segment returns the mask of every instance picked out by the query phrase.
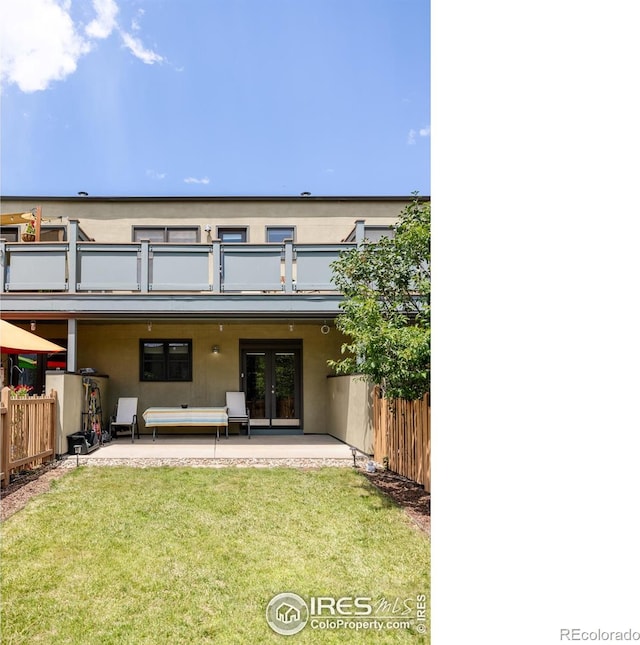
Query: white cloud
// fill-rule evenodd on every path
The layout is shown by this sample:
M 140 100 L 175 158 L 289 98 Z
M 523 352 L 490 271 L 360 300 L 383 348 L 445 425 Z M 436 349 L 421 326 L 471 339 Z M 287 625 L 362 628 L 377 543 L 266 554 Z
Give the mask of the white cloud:
M 131 30 L 134 31 L 139 31 L 140 29 L 140 25 L 136 16 L 131 21 Z M 139 8 L 141 9 L 138 9 L 138 16 L 141 17 L 145 14 L 144 9 Z
M 120 33 L 124 43 L 134 56 L 141 60 L 146 64 L 152 64 L 156 62 L 163 62 L 164 58 L 151 50 L 145 48 L 141 41 L 127 32 L 121 31 Z
M 146 170 L 146 175 L 150 178 L 156 180 L 161 180 L 165 178 L 166 177 L 166 173 L 161 173 L 151 169 Z
M 430 135 L 430 127 L 426 127 L 424 128 L 420 128 L 419 130 L 411 129 L 410 130 L 407 137 L 407 145 L 416 145 L 416 137 L 426 137 Z
M 119 9 L 114 0 L 93 0 L 93 6 L 98 16 L 88 24 L 85 29 L 85 33 L 92 38 L 104 39 L 108 37 L 117 25 L 116 18 Z
M 141 40 L 122 30 L 117 23 L 118 6 L 115 0 L 92 0 L 96 17 L 88 23 L 82 33 L 71 17 L 71 0 L 1 0 L 0 7 L 0 83 L 16 84 L 22 92 L 28 93 L 47 89 L 52 82 L 64 79 L 76 71 L 78 60 L 95 46 L 97 40 L 105 39 L 115 31 L 119 33 L 125 45 L 133 55 L 147 64 L 166 61 L 162 56 L 144 46 Z
M 4 0 L 0 5 L 0 39 L 2 43 L 0 65 L 0 81 L 14 83 L 25 93 L 46 89 L 50 82 L 63 79 L 77 69 L 77 60 L 91 49 L 91 45 L 78 34 L 69 13 L 68 5 L 61 6 L 52 0 Z
M 200 179 L 192 177 L 188 177 L 184 179 L 184 182 L 190 184 L 209 184 L 210 182 L 209 178 L 208 177 L 204 177 Z

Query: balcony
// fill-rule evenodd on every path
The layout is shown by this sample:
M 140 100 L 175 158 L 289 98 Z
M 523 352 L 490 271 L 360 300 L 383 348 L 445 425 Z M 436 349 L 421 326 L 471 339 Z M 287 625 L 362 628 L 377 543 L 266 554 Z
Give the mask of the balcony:
M 334 313 L 341 297 L 332 281 L 331 264 L 343 251 L 357 247 L 356 241 L 325 244 L 295 243 L 291 240 L 276 244 L 224 243 L 217 239 L 209 243 L 153 243 L 146 240 L 130 243 L 107 243 L 79 241 L 77 221 L 71 220 L 68 241 L 29 243 L 0 242 L 0 290 L 5 311 L 47 311 L 82 310 L 84 301 L 91 311 L 108 311 L 116 304 L 123 311 L 154 310 L 156 301 L 160 311 L 171 307 L 167 301 L 181 302 L 194 313 L 219 308 L 235 311 L 275 311 L 285 312 L 327 310 L 309 303 L 325 302 Z M 205 300 L 209 304 L 193 304 Z

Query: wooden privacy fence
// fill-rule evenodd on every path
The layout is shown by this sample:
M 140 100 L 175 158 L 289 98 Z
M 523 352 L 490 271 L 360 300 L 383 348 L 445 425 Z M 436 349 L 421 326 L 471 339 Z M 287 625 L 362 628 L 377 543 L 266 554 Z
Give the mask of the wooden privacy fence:
M 430 396 L 428 392 L 421 400 L 411 401 L 400 399 L 388 399 L 381 397 L 380 389 L 376 388 L 374 395 L 374 460 L 379 463 L 385 463 L 390 470 L 423 485 L 430 492 Z
M 12 471 L 27 465 L 32 468 L 40 465 L 48 458 L 54 459 L 56 426 L 56 411 L 57 401 L 56 392 L 52 390 L 48 396 L 33 396 L 26 398 L 12 398 L 10 388 L 3 388 L 1 395 L 2 409 L 2 423 L 0 431 L 0 477 L 3 488 L 9 483 Z

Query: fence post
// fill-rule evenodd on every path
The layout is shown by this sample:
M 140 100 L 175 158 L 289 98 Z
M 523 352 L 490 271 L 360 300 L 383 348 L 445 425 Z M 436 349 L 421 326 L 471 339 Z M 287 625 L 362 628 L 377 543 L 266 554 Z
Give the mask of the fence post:
M 57 413 L 57 405 L 58 407 L 57 392 L 55 389 L 51 389 L 49 396 L 53 399 L 49 407 L 50 411 L 49 418 L 50 423 L 49 424 L 50 428 L 49 433 L 50 437 L 50 441 L 47 445 L 53 450 L 52 459 L 55 459 L 56 450 L 57 444 L 56 445 Z
M 11 434 L 11 429 L 7 427 L 11 416 L 9 411 L 10 403 L 10 387 L 4 387 L 1 392 L 1 399 L 2 407 L 5 408 L 5 414 L 0 416 L 4 417 L 2 422 L 1 439 L 0 470 L 2 474 L 2 479 L 1 483 L 2 487 L 8 486 L 10 474 L 8 466 Z

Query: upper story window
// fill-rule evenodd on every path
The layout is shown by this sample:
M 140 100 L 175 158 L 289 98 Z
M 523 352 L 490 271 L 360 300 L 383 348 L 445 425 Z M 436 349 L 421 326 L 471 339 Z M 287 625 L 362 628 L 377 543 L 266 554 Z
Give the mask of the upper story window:
M 177 227 L 171 226 L 161 227 L 145 227 L 133 226 L 133 241 L 138 242 L 146 238 L 152 242 L 198 243 L 200 240 L 200 227 Z
M 66 226 L 42 226 L 40 233 L 40 242 L 50 242 L 65 241 L 66 237 Z M 0 236 L 10 242 L 16 242 L 20 240 L 21 235 L 21 231 L 20 227 L 3 227 L 0 231 Z
M 370 242 L 378 242 L 384 237 L 392 238 L 395 235 L 394 230 L 392 225 L 364 225 L 364 239 Z M 356 242 L 356 231 L 355 227 L 343 241 L 348 242 Z
M 243 243 L 247 242 L 247 227 L 217 227 L 217 238 L 224 242 L 239 242 Z
M 294 227 L 278 226 L 270 226 L 266 228 L 266 241 L 269 243 L 282 243 L 286 239 L 295 239 L 294 235 L 295 233 Z
M 9 242 L 15 242 L 19 241 L 20 237 L 20 231 L 19 227 L 0 227 L 0 237 L 5 239 Z
M 140 381 L 192 381 L 192 340 L 166 340 L 140 341 Z
M 59 242 L 65 241 L 66 237 L 66 227 L 62 226 L 42 226 L 40 233 L 40 241 L 45 241 L 52 242 L 61 241 Z

